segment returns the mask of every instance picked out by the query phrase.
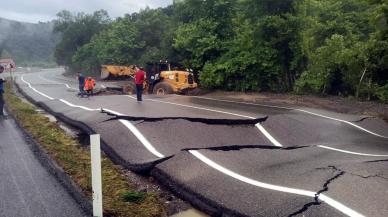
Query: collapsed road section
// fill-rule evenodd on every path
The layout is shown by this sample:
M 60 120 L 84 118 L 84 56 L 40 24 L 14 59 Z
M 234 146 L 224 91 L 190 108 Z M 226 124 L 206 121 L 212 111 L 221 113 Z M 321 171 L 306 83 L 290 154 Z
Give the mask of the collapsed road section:
M 98 132 L 103 140 L 103 149 L 115 162 L 137 172 L 150 173 L 162 184 L 168 186 L 179 195 L 213 216 L 349 216 L 384 216 L 388 211 L 385 205 L 387 201 L 382 189 L 388 188 L 386 169 L 388 154 L 387 141 L 382 138 L 376 138 L 345 124 L 309 115 L 303 115 L 293 110 L 281 111 L 269 116 L 257 114 L 257 118 L 240 118 L 253 116 L 244 114 L 235 117 L 236 109 L 217 114 L 214 105 L 204 109 L 204 105 L 176 106 L 178 103 L 166 101 L 162 104 L 157 104 L 164 99 L 157 99 L 147 96 L 144 103 L 139 104 L 125 96 L 121 98 L 105 96 L 97 97 L 84 101 L 65 92 L 54 97 L 46 94 L 55 91 L 55 87 L 49 86 L 33 87 L 48 97 L 31 90 L 32 77 L 26 86 L 23 81 L 18 80 L 20 90 L 32 100 L 64 121 L 81 129 L 88 133 Z M 280 147 L 275 147 L 268 135 L 277 140 Z M 339 150 L 350 150 L 347 153 L 321 147 L 335 147 Z M 257 128 L 258 123 L 266 129 L 267 135 Z M 348 153 L 367 153 L 380 155 L 357 155 Z M 375 163 L 364 163 L 375 160 Z

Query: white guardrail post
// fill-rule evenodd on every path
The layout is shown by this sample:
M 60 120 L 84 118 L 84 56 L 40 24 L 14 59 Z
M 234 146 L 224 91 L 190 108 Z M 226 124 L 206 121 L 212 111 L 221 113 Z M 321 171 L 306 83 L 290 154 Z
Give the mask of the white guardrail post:
M 101 162 L 100 141 L 100 135 L 98 134 L 93 134 L 95 135 L 90 135 L 90 140 L 91 158 L 92 180 L 93 202 L 93 216 L 96 217 L 103 217 L 102 196 L 102 188 L 101 167 Z

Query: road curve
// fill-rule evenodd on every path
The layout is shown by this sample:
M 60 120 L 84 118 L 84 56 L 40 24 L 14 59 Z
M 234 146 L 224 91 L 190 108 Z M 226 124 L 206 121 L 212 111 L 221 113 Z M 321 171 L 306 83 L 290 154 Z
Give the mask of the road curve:
M 105 144 L 105 151 L 118 162 L 134 170 L 150 170 L 153 175 L 176 192 L 196 205 L 214 215 L 267 216 L 386 216 L 388 212 L 386 192 L 388 186 L 386 169 L 388 160 L 387 126 L 376 120 L 367 120 L 368 124 L 363 124 L 360 117 L 303 108 L 291 108 L 235 102 L 199 97 L 185 97 L 172 95 L 164 97 L 146 95 L 144 103 L 138 103 L 130 96 L 96 96 L 89 99 L 82 99 L 75 96 L 76 83 L 60 76 L 60 71 L 45 71 L 38 73 L 26 74 L 16 80 L 20 88 L 32 99 L 63 118 L 88 130 L 100 133 Z M 100 113 L 102 107 L 108 113 Z

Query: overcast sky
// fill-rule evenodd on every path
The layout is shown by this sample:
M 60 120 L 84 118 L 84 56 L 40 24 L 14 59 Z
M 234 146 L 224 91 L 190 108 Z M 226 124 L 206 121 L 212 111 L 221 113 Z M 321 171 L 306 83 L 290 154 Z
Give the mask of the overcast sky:
M 173 0 L 0 0 L 0 16 L 7 19 L 28 22 L 34 23 L 48 21 L 56 18 L 56 13 L 64 9 L 74 12 L 82 12 L 91 13 L 97 10 L 103 9 L 108 11 L 110 17 L 114 18 L 129 13 L 136 12 L 148 6 L 152 8 L 162 7 L 171 4 Z

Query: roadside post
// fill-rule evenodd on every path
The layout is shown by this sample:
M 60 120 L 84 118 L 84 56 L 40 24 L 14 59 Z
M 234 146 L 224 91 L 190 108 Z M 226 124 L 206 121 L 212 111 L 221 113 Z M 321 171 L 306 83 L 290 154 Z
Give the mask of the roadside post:
M 101 167 L 101 161 L 100 140 L 100 135 L 98 134 L 92 134 L 94 135 L 90 135 L 90 140 L 91 158 L 92 180 L 93 202 L 93 216 L 96 217 L 103 217 L 102 196 L 102 188 Z
M 11 78 L 11 85 L 13 82 L 13 77 L 12 70 L 13 66 L 11 65 L 9 69 Z

